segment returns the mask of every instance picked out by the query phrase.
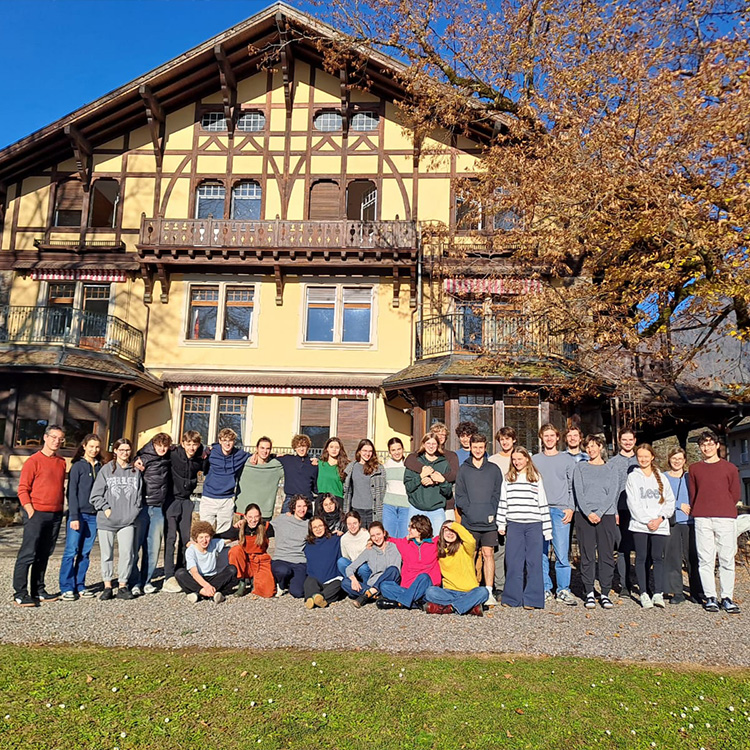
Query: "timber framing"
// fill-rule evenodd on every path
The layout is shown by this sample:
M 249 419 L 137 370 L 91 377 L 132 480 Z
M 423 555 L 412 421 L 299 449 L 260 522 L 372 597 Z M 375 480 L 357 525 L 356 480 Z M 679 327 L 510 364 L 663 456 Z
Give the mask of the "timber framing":
M 219 68 L 221 89 L 222 94 L 224 115 L 227 127 L 228 135 L 230 139 L 234 137 L 235 127 L 235 115 L 237 100 L 237 83 L 232 67 L 222 43 L 214 46 L 214 54 Z
M 314 67 L 320 66 L 324 58 L 319 43 L 332 44 L 339 37 L 336 29 L 280 2 L 172 60 L 0 151 L 0 183 L 17 181 L 46 169 L 48 165 L 75 156 L 83 184 L 87 185 L 91 150 L 140 127 L 148 126 L 154 141 L 153 129 L 149 124 L 149 110 L 153 122 L 157 123 L 171 113 L 216 91 L 216 73 L 219 66 L 225 110 L 232 110 L 233 83 L 258 72 L 274 60 L 281 60 L 287 112 L 291 112 L 293 93 L 295 60 L 304 61 Z M 369 80 L 372 93 L 387 100 L 402 101 L 407 97 L 398 77 L 407 69 L 400 62 L 382 53 L 371 51 L 362 77 Z M 492 124 L 479 119 L 468 128 L 474 137 L 485 143 L 493 137 Z M 144 100 L 143 85 L 150 91 L 150 101 Z
M 165 132 L 166 116 L 163 108 L 154 95 L 150 87 L 146 84 L 142 84 L 139 88 L 139 92 L 145 104 L 147 121 L 157 166 L 161 170 L 164 150 L 164 136 Z
M 91 169 L 90 161 L 93 153 L 93 149 L 89 141 L 79 130 L 75 124 L 70 124 L 65 126 L 64 131 L 69 140 L 73 150 L 78 175 L 84 192 L 88 192 L 91 181 Z

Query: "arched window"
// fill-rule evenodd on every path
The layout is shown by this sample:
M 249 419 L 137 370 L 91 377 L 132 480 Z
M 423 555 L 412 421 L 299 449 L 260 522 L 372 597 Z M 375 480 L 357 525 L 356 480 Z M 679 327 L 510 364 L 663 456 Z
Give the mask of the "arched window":
M 102 179 L 95 180 L 92 191 L 89 215 L 89 226 L 93 228 L 111 228 L 115 226 L 116 210 L 119 201 L 120 187 L 118 181 L 114 179 Z
M 352 180 L 347 187 L 347 219 L 353 220 L 370 221 L 376 220 L 377 198 L 377 189 L 375 183 L 369 180 Z
M 342 116 L 340 112 L 329 110 L 326 111 L 320 111 L 315 114 L 314 121 L 314 126 L 316 130 L 324 132 L 334 132 L 342 130 Z
M 354 114 L 351 121 L 350 130 L 355 131 L 363 132 L 370 131 L 376 131 L 378 128 L 379 120 L 379 116 L 376 112 L 370 111 L 362 111 Z
M 232 193 L 231 218 L 241 220 L 259 220 L 261 217 L 261 206 L 262 190 L 260 184 L 254 181 L 241 182 L 234 186 Z
M 53 219 L 53 225 L 57 227 L 78 227 L 81 225 L 83 198 L 83 189 L 80 180 L 76 179 L 69 179 L 57 184 L 55 198 L 55 207 Z
M 241 114 L 237 121 L 237 130 L 243 132 L 255 132 L 264 131 L 266 124 L 266 117 L 261 111 L 253 110 Z
M 224 219 L 224 208 L 226 193 L 224 185 L 218 182 L 207 182 L 200 185 L 197 190 L 196 197 L 196 219 L 206 219 L 210 216 L 216 219 Z

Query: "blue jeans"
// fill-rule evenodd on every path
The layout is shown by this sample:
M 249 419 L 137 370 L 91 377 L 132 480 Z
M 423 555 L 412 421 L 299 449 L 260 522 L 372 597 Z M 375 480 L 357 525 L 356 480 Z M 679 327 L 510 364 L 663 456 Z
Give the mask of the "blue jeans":
M 381 595 L 386 599 L 400 603 L 404 608 L 412 608 L 414 604 L 423 599 L 427 590 L 432 584 L 429 574 L 423 573 L 418 575 L 408 588 L 406 588 L 392 581 L 383 581 L 380 587 Z
M 384 504 L 382 512 L 382 522 L 387 533 L 394 538 L 405 538 L 408 531 L 409 516 L 410 506 L 404 507 Z
M 61 564 L 59 580 L 61 592 L 76 592 L 85 589 L 85 579 L 90 560 L 90 552 L 96 539 L 97 527 L 96 514 L 81 513 L 79 521 L 80 527 L 78 531 L 73 530 L 68 522 L 66 533 L 66 542 Z
M 371 570 L 368 564 L 364 563 L 358 570 L 356 574 L 357 578 L 361 581 L 364 582 L 368 580 L 371 574 Z M 337 567 L 338 571 L 343 578 L 347 578 L 346 573 L 346 569 L 352 561 L 344 557 L 340 557 L 337 562 Z
M 381 573 L 376 582 L 368 584 L 365 578 L 363 582 L 362 589 L 358 592 L 353 589 L 351 581 L 348 577 L 344 577 L 342 584 L 343 589 L 351 598 L 356 598 L 365 592 L 368 588 L 374 588 L 379 591 L 382 584 L 387 581 L 398 582 L 400 579 L 400 571 L 395 566 L 389 566 Z M 359 568 L 358 573 L 362 570 L 363 566 Z
M 557 589 L 558 593 L 563 590 L 570 590 L 571 568 L 569 559 L 571 524 L 563 524 L 563 509 L 550 506 L 549 510 L 552 524 L 552 540 L 551 544 L 555 553 L 555 566 Z M 552 591 L 553 587 L 549 572 L 549 542 L 545 540 L 542 555 L 542 566 L 545 591 Z
M 165 522 L 163 510 L 158 506 L 144 506 L 136 522 L 136 562 L 130 577 L 130 586 L 138 585 L 142 587 L 153 579 L 161 547 Z M 139 567 L 137 555 L 140 550 L 142 550 Z
M 424 515 L 430 520 L 433 530 L 433 535 L 437 537 L 442 525 L 446 520 L 445 508 L 441 508 L 430 511 L 425 511 L 417 509 L 412 506 L 409 506 L 409 514 L 408 516 L 409 520 L 416 515 Z
M 527 606 L 544 609 L 544 592 L 542 570 L 543 535 L 541 522 L 531 523 L 508 522 L 506 533 L 506 580 L 501 600 L 502 604 L 513 607 Z
M 457 613 L 462 615 L 467 613 L 476 606 L 484 604 L 489 597 L 489 593 L 486 587 L 478 587 L 466 592 L 462 592 L 435 586 L 430 586 L 426 592 L 424 598 L 429 602 L 445 606 L 451 606 Z

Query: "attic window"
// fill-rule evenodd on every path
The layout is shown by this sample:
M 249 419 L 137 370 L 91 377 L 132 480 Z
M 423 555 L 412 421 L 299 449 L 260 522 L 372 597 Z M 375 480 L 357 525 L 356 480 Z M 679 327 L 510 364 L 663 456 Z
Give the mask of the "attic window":
M 227 131 L 227 122 L 222 112 L 207 112 L 202 115 L 201 120 L 201 129 L 205 131 L 214 132 L 218 132 Z
M 324 132 L 334 132 L 342 130 L 342 117 L 339 112 L 331 111 L 322 111 L 315 114 L 314 125 L 316 130 Z
M 351 123 L 351 130 L 363 132 L 366 131 L 374 131 L 378 129 L 379 120 L 379 116 L 376 112 L 368 111 L 364 111 L 362 112 L 357 112 L 353 117 Z
M 266 119 L 264 114 L 259 111 L 252 111 L 241 114 L 237 122 L 237 130 L 244 132 L 255 132 L 264 131 L 266 124 Z

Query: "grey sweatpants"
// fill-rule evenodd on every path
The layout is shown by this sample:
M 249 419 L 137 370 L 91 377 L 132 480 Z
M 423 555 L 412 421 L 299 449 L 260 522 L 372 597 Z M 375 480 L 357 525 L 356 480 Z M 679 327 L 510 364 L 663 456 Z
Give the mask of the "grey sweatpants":
M 127 587 L 129 577 L 136 558 L 135 541 L 136 532 L 135 526 L 131 525 L 118 530 L 117 532 L 99 529 L 98 532 L 101 560 L 102 579 L 106 582 L 112 581 L 114 577 L 114 542 L 116 536 L 118 545 L 118 581 L 120 586 Z

